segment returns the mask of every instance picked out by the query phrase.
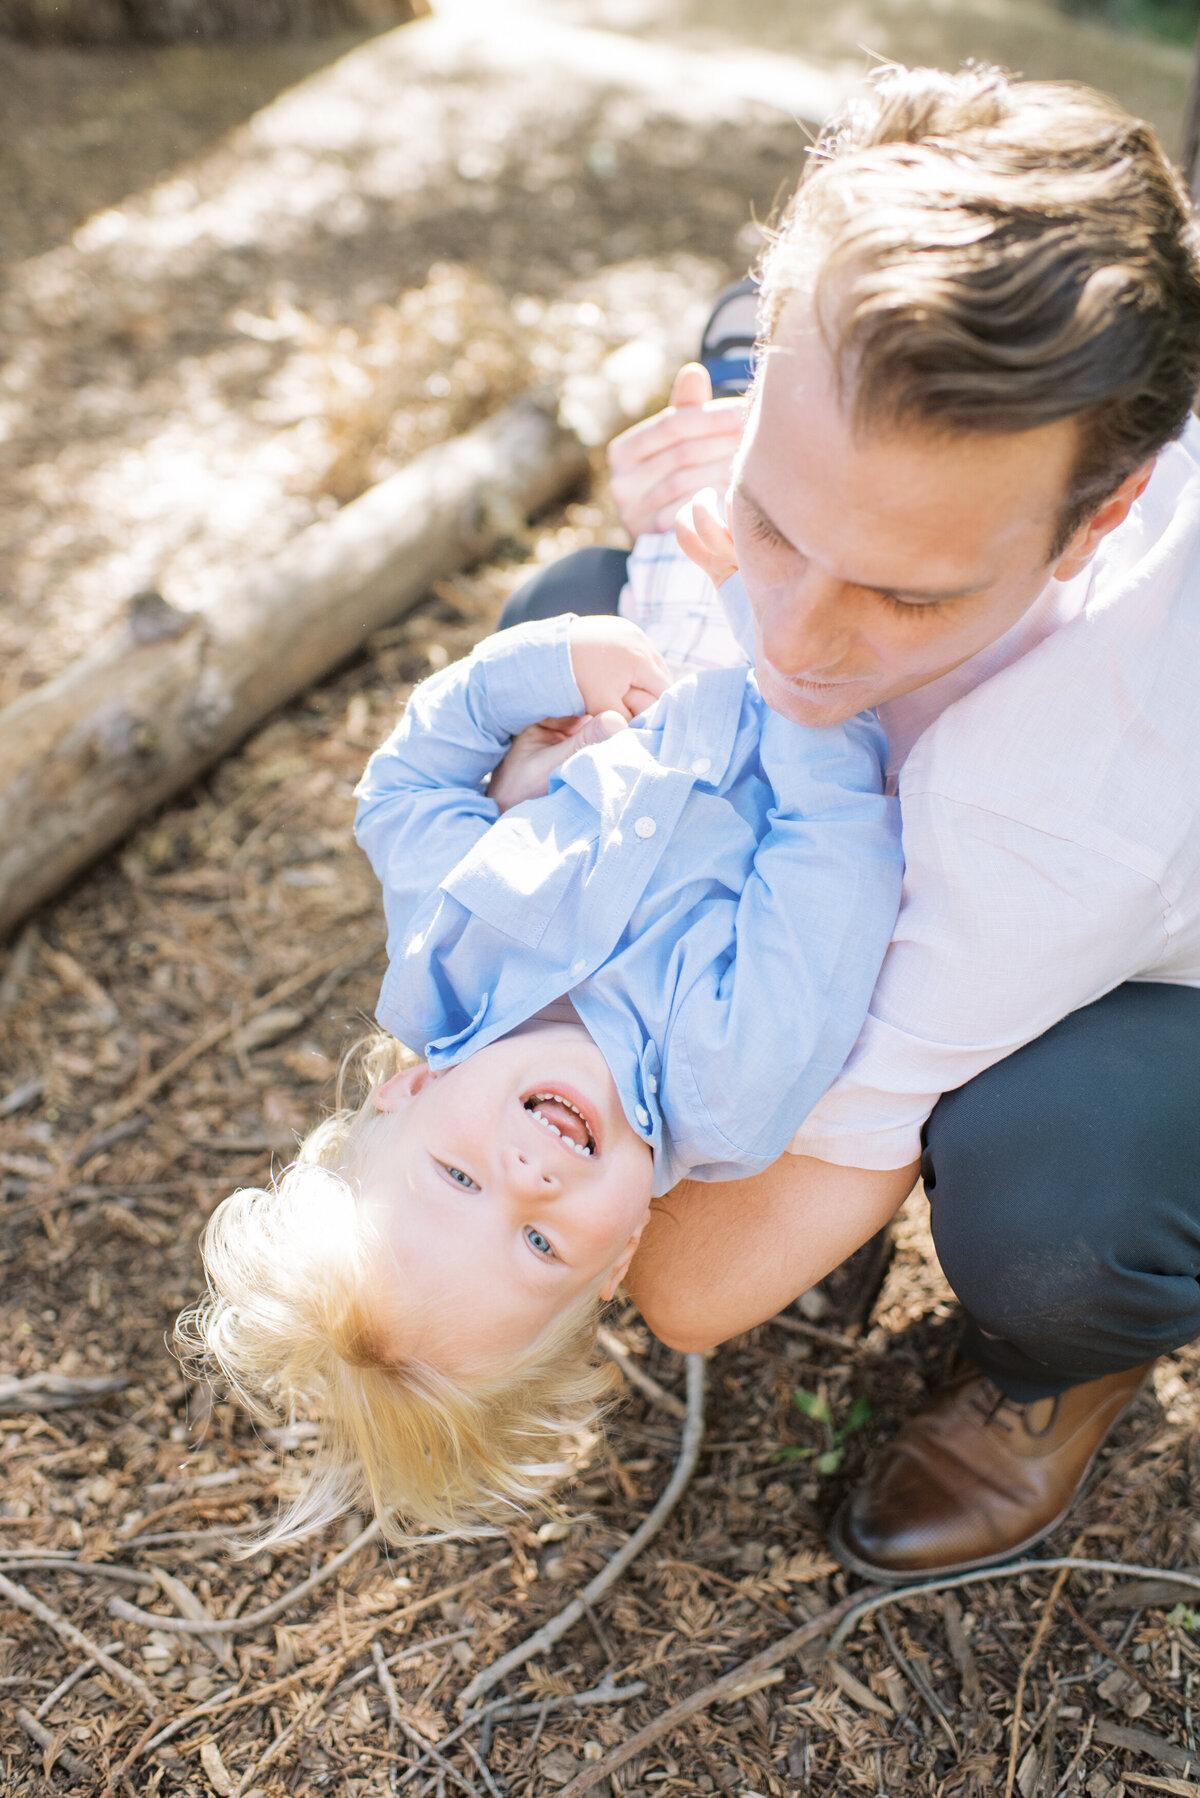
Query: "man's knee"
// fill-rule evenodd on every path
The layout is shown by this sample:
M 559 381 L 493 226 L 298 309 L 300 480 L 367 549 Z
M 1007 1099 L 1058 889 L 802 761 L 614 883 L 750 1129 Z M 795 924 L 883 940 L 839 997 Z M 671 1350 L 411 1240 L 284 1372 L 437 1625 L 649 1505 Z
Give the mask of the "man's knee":
M 1123 1329 L 1138 1340 L 1183 1339 L 1197 1320 L 1200 1218 L 1200 991 L 1141 984 L 1118 989 L 940 1101 L 929 1121 L 924 1169 L 931 1202 L 934 1241 L 948 1281 L 982 1329 L 1017 1343 L 1033 1358 L 1051 1362 Z
M 512 594 L 502 610 L 498 623 L 498 629 L 573 612 L 586 616 L 617 615 L 620 595 L 628 577 L 628 551 L 606 546 L 586 546 L 568 554 L 540 570 Z

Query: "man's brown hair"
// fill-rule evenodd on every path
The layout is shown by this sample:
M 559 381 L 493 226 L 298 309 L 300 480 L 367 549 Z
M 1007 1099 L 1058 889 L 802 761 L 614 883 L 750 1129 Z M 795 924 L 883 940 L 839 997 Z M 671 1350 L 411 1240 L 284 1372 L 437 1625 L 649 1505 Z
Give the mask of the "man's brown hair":
M 857 424 L 889 427 L 913 424 L 951 431 L 1019 432 L 1073 417 L 1081 421 L 1079 458 L 1058 527 L 1055 553 L 1125 477 L 1182 432 L 1200 382 L 1200 254 L 1188 195 L 1152 129 L 1105 96 L 1077 84 L 1016 81 L 993 68 L 969 68 L 957 74 L 886 66 L 865 94 L 823 132 L 763 262 L 762 331 L 769 342 L 793 293 L 811 293 L 841 389 Z

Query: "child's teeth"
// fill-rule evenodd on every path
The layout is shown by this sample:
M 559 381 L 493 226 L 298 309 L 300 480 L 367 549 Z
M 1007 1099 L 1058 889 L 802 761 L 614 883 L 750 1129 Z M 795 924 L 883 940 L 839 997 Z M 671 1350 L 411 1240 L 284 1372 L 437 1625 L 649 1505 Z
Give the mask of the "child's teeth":
M 532 1110 L 532 1115 L 541 1126 L 557 1136 L 578 1154 L 586 1158 L 591 1156 L 593 1151 L 590 1145 L 577 1143 L 563 1132 L 536 1107 Z M 583 1116 L 575 1106 L 567 1106 L 578 1115 Z M 566 1101 L 559 1100 L 557 1101 L 566 1105 Z

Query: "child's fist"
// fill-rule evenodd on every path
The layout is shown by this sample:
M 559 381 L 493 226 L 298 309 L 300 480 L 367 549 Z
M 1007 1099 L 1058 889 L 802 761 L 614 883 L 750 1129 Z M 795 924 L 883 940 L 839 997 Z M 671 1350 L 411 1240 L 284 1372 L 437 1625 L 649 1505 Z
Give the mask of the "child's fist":
M 528 799 L 544 796 L 547 792 L 550 774 L 579 749 L 602 742 L 626 726 L 625 716 L 607 710 L 594 716 L 548 719 L 528 727 L 515 737 L 508 751 L 491 776 L 488 792 L 501 813 Z
M 714 585 L 719 588 L 737 569 L 737 558 L 731 534 L 720 516 L 716 492 L 710 487 L 698 493 L 679 513 L 675 526 L 677 540 L 687 556 L 708 574 Z
M 645 710 L 673 681 L 665 662 L 641 628 L 632 622 L 612 616 L 579 617 L 570 625 L 569 648 L 572 670 L 589 716 L 611 711 L 619 712 L 626 721 Z

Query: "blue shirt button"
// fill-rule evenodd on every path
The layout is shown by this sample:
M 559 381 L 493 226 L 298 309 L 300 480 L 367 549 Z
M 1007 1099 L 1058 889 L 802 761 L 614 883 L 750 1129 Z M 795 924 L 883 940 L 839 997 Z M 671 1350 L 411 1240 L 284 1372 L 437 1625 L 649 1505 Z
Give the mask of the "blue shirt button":
M 635 1108 L 635 1116 L 638 1122 L 644 1129 L 648 1129 L 651 1123 L 650 1113 L 642 1106 L 640 1105 Z
M 642 816 L 635 821 L 634 828 L 637 837 L 644 839 L 649 839 L 656 833 L 657 827 L 655 820 L 649 816 Z

